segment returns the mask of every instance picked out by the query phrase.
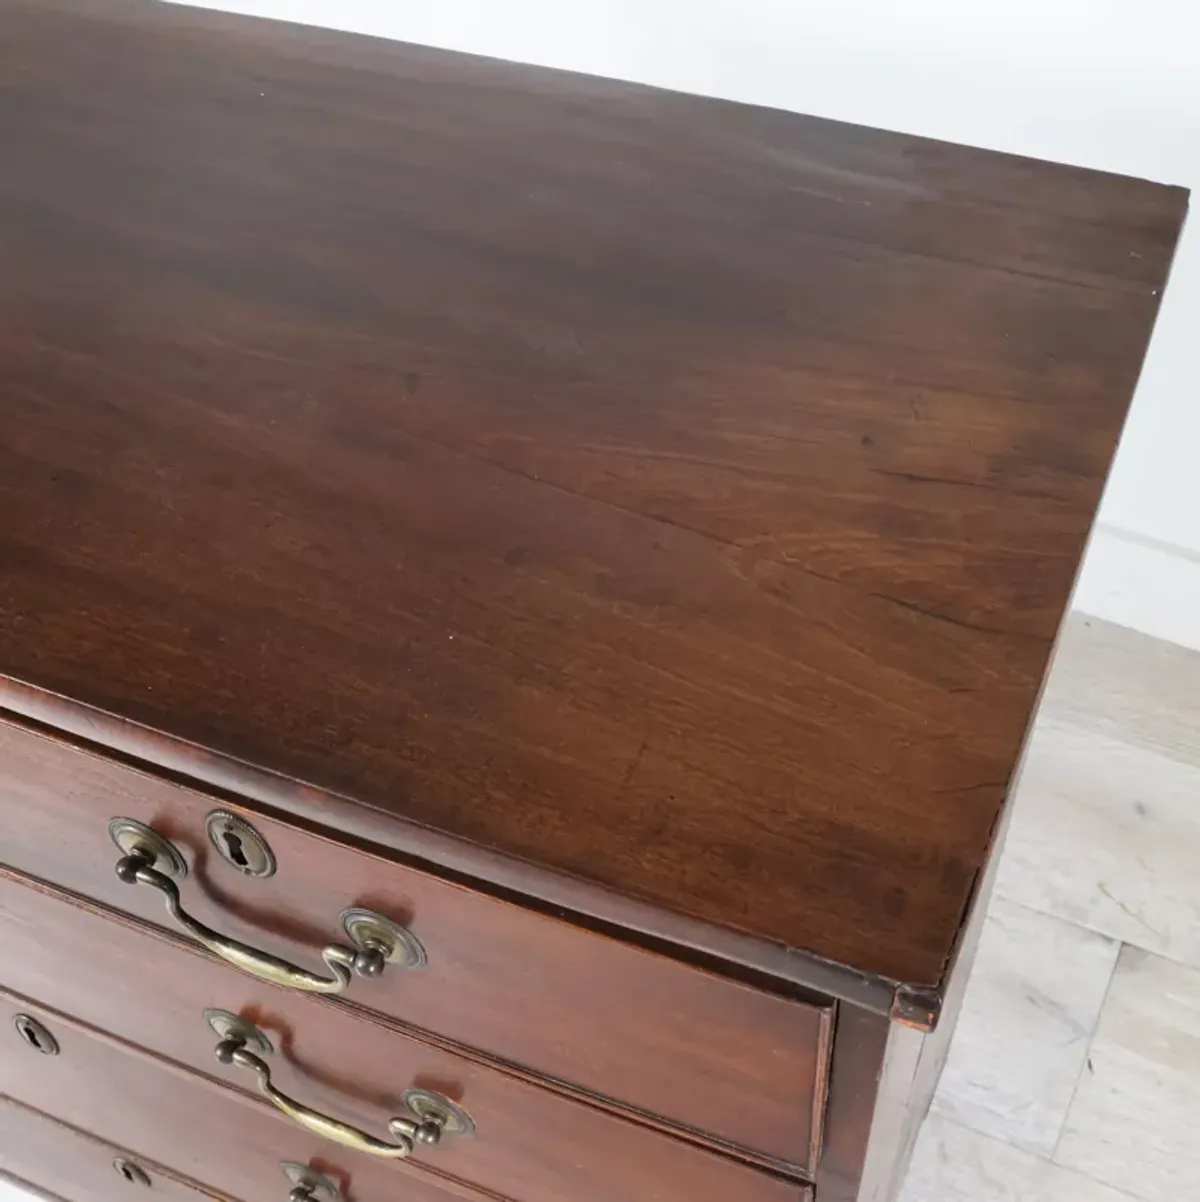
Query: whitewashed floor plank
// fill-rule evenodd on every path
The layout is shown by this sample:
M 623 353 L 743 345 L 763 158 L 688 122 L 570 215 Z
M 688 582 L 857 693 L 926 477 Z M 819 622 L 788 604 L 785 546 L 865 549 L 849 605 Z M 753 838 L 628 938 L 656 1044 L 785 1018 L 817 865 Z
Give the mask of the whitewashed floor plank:
M 1089 1053 L 1090 1070 L 1083 1073 L 1054 1159 L 1063 1166 L 1088 1170 L 1146 1202 L 1172 1202 L 1200 1196 L 1200 1011 L 1200 972 L 1135 948 L 1123 948 Z
M 997 899 L 988 915 L 959 1021 L 934 1105 L 935 1109 L 954 1122 L 1048 1158 L 1058 1140 L 1117 959 L 1118 945 L 1105 937 L 1007 900 Z
M 960 1126 L 934 1113 L 924 1123 L 899 1202 L 1130 1202 L 1130 1196 L 1097 1181 Z
M 1200 770 L 1149 750 L 1047 717 L 1038 729 L 1015 803 L 1016 807 L 996 879 L 1000 895 L 1172 959 L 1200 966 L 1200 805 Z
M 1200 795 L 1200 654 L 1075 616 L 1068 624 L 1014 803 L 1015 810 L 996 879 L 998 894 L 1180 962 L 1200 966 L 1200 811 L 1195 799 Z

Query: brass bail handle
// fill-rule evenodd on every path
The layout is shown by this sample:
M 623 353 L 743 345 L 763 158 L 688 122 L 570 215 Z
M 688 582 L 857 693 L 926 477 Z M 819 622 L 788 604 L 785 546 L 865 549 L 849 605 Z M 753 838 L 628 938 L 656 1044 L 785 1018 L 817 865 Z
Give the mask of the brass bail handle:
M 411 932 L 380 915 L 357 908 L 343 912 L 340 923 L 352 946 L 331 943 L 320 952 L 330 975 L 319 975 L 212 929 L 185 911 L 177 883 L 187 872 L 186 860 L 170 840 L 135 820 L 121 818 L 110 822 L 110 835 L 123 854 L 116 863 L 116 876 L 126 884 L 148 886 L 162 894 L 168 914 L 193 940 L 228 963 L 253 976 L 279 986 L 308 993 L 341 994 L 348 988 L 353 973 L 368 979 L 380 976 L 389 964 L 404 968 L 418 968 L 425 963 L 424 949 Z
M 473 1134 L 474 1124 L 465 1111 L 441 1095 L 423 1089 L 409 1089 L 402 1096 L 410 1115 L 391 1117 L 386 1124 L 395 1142 L 388 1142 L 307 1106 L 275 1088 L 266 1058 L 273 1053 L 273 1046 L 264 1034 L 251 1023 L 228 1011 L 206 1011 L 206 1019 L 219 1040 L 214 1050 L 218 1062 L 253 1072 L 258 1090 L 277 1110 L 308 1131 L 353 1150 L 381 1158 L 406 1159 L 418 1148 L 435 1146 L 448 1136 Z

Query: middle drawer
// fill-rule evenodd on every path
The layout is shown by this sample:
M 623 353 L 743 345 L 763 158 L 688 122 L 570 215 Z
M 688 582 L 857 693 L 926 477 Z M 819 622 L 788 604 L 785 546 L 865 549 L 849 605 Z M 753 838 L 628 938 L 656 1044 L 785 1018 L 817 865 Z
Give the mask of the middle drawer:
M 337 1183 L 347 1202 L 391 1202 L 399 1195 L 408 1202 L 496 1202 L 496 1198 L 423 1174 L 398 1175 L 387 1163 L 350 1155 L 336 1146 L 328 1153 L 314 1138 L 276 1118 L 265 1105 L 151 1055 L 138 1052 L 50 1011 L 0 992 L 0 1077 L 12 1100 L 53 1120 L 61 1133 L 67 1126 L 153 1165 L 169 1165 L 170 1178 L 153 1168 L 150 1188 L 131 1183 L 128 1192 L 177 1202 L 182 1177 L 201 1189 L 246 1202 L 288 1202 L 291 1180 L 283 1165 L 307 1166 Z M 15 1153 L 9 1141 L 29 1135 L 1 1113 L 0 1145 L 5 1146 L 0 1161 L 33 1187 L 61 1189 L 64 1200 L 101 1202 L 107 1191 L 95 1186 L 85 1191 L 70 1188 L 73 1155 L 68 1147 L 33 1146 Z M 37 1023 L 37 1045 L 18 1037 L 19 1024 Z M 59 1157 L 58 1166 L 26 1158 L 26 1153 Z
M 219 1065 L 213 1052 L 218 1041 L 205 1018 L 207 1010 L 229 1011 L 251 1022 L 268 1038 L 275 1051 L 262 1057 L 278 1090 L 311 1108 L 386 1140 L 388 1118 L 407 1114 L 404 1092 L 414 1087 L 443 1095 L 466 1111 L 476 1127 L 473 1136 L 447 1138 L 439 1147 L 419 1148 L 406 1166 L 425 1166 L 464 1182 L 525 1202 L 559 1202 L 565 1197 L 594 1202 L 673 1196 L 715 1200 L 735 1196 L 746 1202 L 791 1202 L 802 1194 L 799 1184 L 542 1088 L 496 1068 L 415 1039 L 341 1003 L 331 1003 L 255 981 L 181 942 L 0 868 L 0 953 L 4 987 L 248 1093 L 256 1090 L 255 1074 L 244 1067 Z

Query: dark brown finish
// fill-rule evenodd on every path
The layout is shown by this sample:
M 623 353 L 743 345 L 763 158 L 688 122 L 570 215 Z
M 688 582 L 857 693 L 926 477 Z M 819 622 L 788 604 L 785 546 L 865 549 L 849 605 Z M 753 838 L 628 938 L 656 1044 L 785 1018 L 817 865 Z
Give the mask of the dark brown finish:
M 0 676 L 0 722 L 21 726 L 108 758 L 120 758 L 144 774 L 164 775 L 200 791 L 221 790 L 225 795 L 305 820 L 316 819 L 351 842 L 365 843 L 441 871 L 481 893 L 511 899 L 590 929 L 616 934 L 624 942 L 664 951 L 686 963 L 718 967 L 720 971 L 832 996 L 884 1015 L 893 1010 L 895 984 L 786 947 L 650 905 L 556 871 L 506 857 L 352 801 L 176 739 L 23 682 Z
M 476 1136 L 418 1153 L 419 1161 L 473 1185 L 528 1202 L 557 1202 L 568 1197 L 584 1202 L 651 1197 L 664 1187 L 692 1199 L 733 1197 L 762 1202 L 795 1197 L 791 1187 L 772 1176 L 625 1119 L 560 1096 L 497 1070 L 425 1044 L 339 1005 L 256 982 L 181 943 L 175 943 L 0 871 L 0 956 L 7 988 L 201 1073 L 219 1076 L 233 1087 L 253 1092 L 253 1081 L 242 1070 L 218 1067 L 212 1055 L 217 1040 L 202 1017 L 210 1007 L 247 1016 L 269 1037 L 279 1053 L 269 1059 L 274 1083 L 289 1096 L 370 1132 L 383 1132 L 407 1087 L 435 1089 L 466 1108 L 477 1126 Z M 796 1140 L 792 1159 L 803 1167 L 809 1154 L 807 1140 Z M 675 1049 L 664 1029 L 663 1052 L 683 1059 L 688 1052 Z M 598 1039 L 590 1044 L 597 1055 L 608 1045 Z
M 69 1202 L 208 1202 L 212 1194 L 181 1180 L 167 1170 L 55 1120 L 0 1096 L 0 1172 Z M 128 1157 L 143 1168 L 150 1178 L 150 1188 L 127 1182 L 114 1169 L 114 1159 Z M 263 1202 L 286 1202 L 286 1189 Z
M 1013 807 L 1006 805 L 998 816 L 987 864 L 977 883 L 957 943 L 945 996 L 908 988 L 897 989 L 891 1024 L 875 1014 L 846 1005 L 838 1010 L 825 1125 L 826 1138 L 816 1179 L 821 1202 L 891 1202 L 898 1196 L 913 1147 L 935 1091 L 950 1045 L 982 930 L 1005 831 Z M 932 1033 L 922 1029 L 936 1023 Z
M 898 981 L 939 986 L 1031 708 L 1145 347 L 1186 201 L 1178 189 L 640 87 L 133 0 L 83 4 L 9 0 L 1 14 L 0 389 L 0 667 L 8 674 L 462 838 L 652 903 Z
M 821 1202 L 869 1202 L 859 1191 L 867 1162 L 891 1024 L 884 1017 L 850 1006 L 841 1006 L 838 1011 L 825 1123 L 826 1134 L 816 1179 L 817 1191 Z
M 0 1072 L 12 1097 L 76 1125 L 88 1124 L 94 1134 L 147 1155 L 221 1191 L 254 1200 L 273 1196 L 271 1182 L 280 1160 L 310 1162 L 335 1178 L 350 1178 L 362 1199 L 419 1196 L 432 1177 L 464 1187 L 460 1173 L 473 1141 L 445 1144 L 410 1161 L 376 1160 L 307 1134 L 280 1117 L 264 1102 L 101 1034 L 42 1005 L 32 1012 L 52 1029 L 63 1048 L 62 1055 L 43 1062 L 15 1038 L 0 1042 Z M 557 1197 L 606 1198 L 614 1202 L 654 1196 L 711 1199 L 734 1197 L 792 1202 L 809 1197 L 805 1184 L 773 1177 L 677 1142 L 681 1155 L 664 1152 L 673 1141 L 630 1126 L 625 1155 L 631 1163 L 613 1167 L 605 1183 L 592 1179 L 584 1162 Z M 556 1140 L 572 1143 L 571 1117 L 563 1112 L 561 1123 L 537 1131 L 530 1125 L 525 1140 L 542 1139 L 545 1163 L 562 1154 L 552 1146 Z M 0 993 L 0 1023 L 8 1023 L 16 1008 L 29 1009 L 25 999 Z M 519 1201 L 548 1196 L 535 1181 L 509 1180 L 529 1191 L 506 1195 Z M 187 1123 L 163 1123 L 164 1098 L 176 1114 L 187 1114 Z M 565 1108 L 571 1104 L 552 1098 L 552 1104 Z
M 880 1069 L 881 1085 L 872 1122 L 872 1144 L 858 1191 L 848 1196 L 856 1202 L 890 1202 L 899 1195 L 905 1171 L 933 1098 L 947 1057 L 984 926 L 1012 806 L 1004 806 L 993 832 L 991 853 L 978 882 L 958 940 L 944 996 L 922 998 L 902 990 L 897 993 L 897 1013 L 901 1021 L 894 1023 Z M 932 1016 L 937 1022 L 932 1032 L 919 1030 Z M 906 1015 L 918 1025 L 916 1030 L 905 1029 Z M 837 1038 L 840 1050 L 847 1033 L 842 1031 Z M 835 1089 L 840 1067 L 833 1065 Z M 839 1121 L 832 1113 L 828 1116 L 831 1125 Z M 828 1201 L 822 1182 L 822 1202 Z M 856 1042 L 869 1042 L 859 1036 Z
M 0 1077 L 28 1103 L 218 1189 L 257 1200 L 284 1193 L 277 1160 L 317 1161 L 361 1199 L 641 1202 L 653 1198 L 813 1202 L 891 1201 L 950 1039 L 1019 751 L 1143 354 L 1187 203 L 1179 189 L 642 87 L 137 0 L 6 0 L 0 22 L 0 824 L 6 869 L 0 870 L 0 1029 L 13 1006 L 49 1023 L 58 1055 L 0 1040 Z M 116 882 L 106 825 L 115 814 L 148 822 L 184 849 L 187 909 L 231 936 L 315 968 L 344 908 L 359 904 L 411 926 L 429 966 L 354 982 L 345 998 L 308 997 L 254 982 L 172 933 L 156 892 Z M 206 1006 L 252 1017 L 280 1045 L 273 1078 L 298 1099 L 379 1134 L 410 1083 L 447 1093 L 475 1116 L 479 1135 L 398 1164 L 318 1147 L 213 1058 Z M 246 813 L 272 844 L 279 871 L 254 881 L 211 852 L 202 823 L 213 807 Z M 186 1129 L 160 1104 L 174 1094 Z
M 570 1084 L 811 1171 L 814 1164 L 831 1027 L 831 1007 L 789 1000 L 605 938 L 256 813 L 251 819 L 275 852 L 278 871 L 268 880 L 248 879 L 212 852 L 203 827 L 207 814 L 230 804 L 0 720 L 0 827 L 5 831 L 0 858 L 12 866 L 170 929 L 170 920 L 156 891 L 122 884 L 113 873 L 119 853 L 108 837 L 109 818 L 136 817 L 176 842 L 192 868 L 181 888 L 188 911 L 218 930 L 318 971 L 320 946 L 339 940 L 338 915 L 350 906 L 366 906 L 407 925 L 427 950 L 426 967 L 353 982 L 349 996 L 355 1003 Z
M 450 1202 L 449 1194 L 470 1202 L 488 1202 L 481 1195 L 449 1179 L 436 1178 L 428 1171 L 397 1170 L 393 1162 L 375 1161 L 309 1136 L 279 1117 L 264 1103 L 89 1029 L 43 1006 L 33 1012 L 54 1031 L 65 1053 L 32 1069 L 34 1058 L 16 1039 L 0 1040 L 0 1068 L 6 1088 L 15 1100 L 149 1160 L 170 1165 L 173 1171 L 223 1194 L 253 1202 L 286 1202 L 287 1184 L 277 1165 L 282 1160 L 310 1163 L 342 1184 L 351 1202 L 392 1202 L 401 1191 L 408 1202 Z M 0 1025 L 6 1025 L 15 1009 L 29 1009 L 28 1003 L 0 992 Z M 168 1113 L 175 1121 L 163 1122 Z
M 825 1127 L 828 1134 L 816 1180 L 821 1202 L 893 1202 L 899 1195 L 910 1156 L 931 1103 L 949 1049 L 987 911 L 1005 827 L 1011 815 L 1011 806 L 1005 806 L 993 835 L 993 851 L 977 887 L 957 945 L 949 987 L 944 997 L 923 997 L 916 991 L 898 990 L 893 1023 L 851 1006 L 839 1007 Z M 922 1028 L 937 1021 L 931 1032 Z

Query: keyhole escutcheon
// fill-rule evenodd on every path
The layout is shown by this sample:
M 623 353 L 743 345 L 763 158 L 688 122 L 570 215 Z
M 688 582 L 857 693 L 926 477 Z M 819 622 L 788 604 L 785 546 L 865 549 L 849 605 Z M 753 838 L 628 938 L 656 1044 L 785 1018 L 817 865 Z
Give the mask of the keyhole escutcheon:
M 114 1170 L 129 1184 L 145 1187 L 150 1186 L 151 1182 L 149 1176 L 141 1166 L 129 1160 L 119 1157 L 113 1161 Z
M 44 1055 L 53 1056 L 59 1053 L 59 1043 L 46 1027 L 36 1019 L 28 1015 L 18 1014 L 14 1019 L 14 1025 L 22 1040 L 32 1049 Z
M 248 877 L 263 878 L 271 876 L 276 870 L 275 858 L 265 838 L 247 819 L 230 811 L 214 811 L 207 816 L 205 823 L 209 840 L 223 861 Z

